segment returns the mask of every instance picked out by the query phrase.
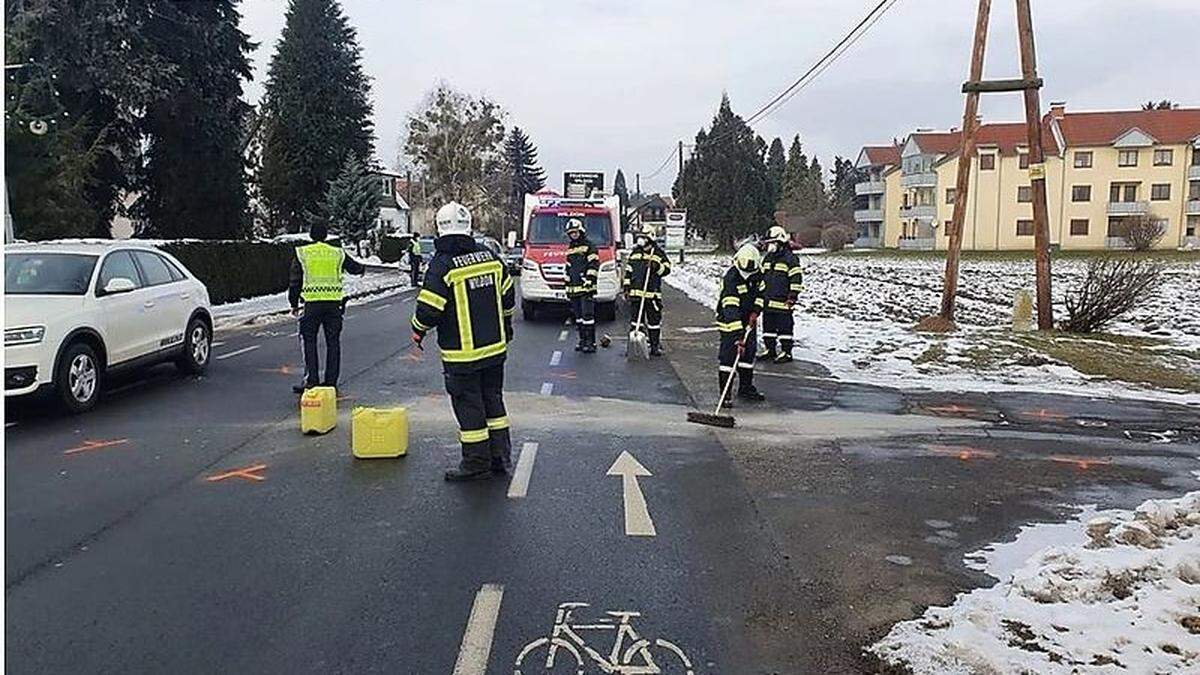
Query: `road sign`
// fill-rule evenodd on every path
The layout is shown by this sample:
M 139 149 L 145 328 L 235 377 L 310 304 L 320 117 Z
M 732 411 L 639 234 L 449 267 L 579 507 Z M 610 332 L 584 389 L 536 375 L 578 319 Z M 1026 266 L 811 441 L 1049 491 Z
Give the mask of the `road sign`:
M 604 188 L 604 172 L 564 172 L 564 195 L 571 199 L 583 199 L 590 198 L 594 192 L 602 192 Z
M 676 251 L 681 250 L 685 247 L 687 218 L 686 217 L 687 211 L 679 209 L 666 210 L 665 241 L 665 247 L 667 251 Z

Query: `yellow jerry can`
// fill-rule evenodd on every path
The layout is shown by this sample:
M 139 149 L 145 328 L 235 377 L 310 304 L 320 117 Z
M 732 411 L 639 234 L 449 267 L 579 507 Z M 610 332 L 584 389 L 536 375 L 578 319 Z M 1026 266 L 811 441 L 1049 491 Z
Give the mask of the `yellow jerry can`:
M 328 432 L 336 426 L 337 420 L 337 396 L 335 387 L 313 387 L 305 391 L 300 400 L 300 419 L 301 431 L 306 434 L 323 434 Z
M 355 407 L 352 413 L 352 442 L 353 456 L 357 458 L 395 458 L 406 454 L 408 443 L 408 417 L 406 407 L 383 408 Z

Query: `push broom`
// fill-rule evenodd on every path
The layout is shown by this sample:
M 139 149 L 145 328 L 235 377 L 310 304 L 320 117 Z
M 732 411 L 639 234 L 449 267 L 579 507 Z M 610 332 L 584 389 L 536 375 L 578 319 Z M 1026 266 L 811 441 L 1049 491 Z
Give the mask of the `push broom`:
M 696 411 L 688 411 L 686 421 L 699 424 L 728 428 L 732 428 L 736 425 L 734 416 L 719 414 L 730 392 L 736 373 L 731 371 L 717 403 L 715 410 L 712 414 Z M 757 323 L 757 313 L 753 313 L 749 318 L 748 324 L 738 345 L 734 361 L 735 371 L 745 350 L 745 344 Z
M 635 355 L 643 359 L 649 359 L 649 351 L 648 336 L 643 326 L 645 306 L 648 300 L 647 294 L 651 271 L 650 269 L 651 261 L 647 261 L 646 273 L 639 305 L 638 315 L 635 323 L 629 334 L 626 356 Z

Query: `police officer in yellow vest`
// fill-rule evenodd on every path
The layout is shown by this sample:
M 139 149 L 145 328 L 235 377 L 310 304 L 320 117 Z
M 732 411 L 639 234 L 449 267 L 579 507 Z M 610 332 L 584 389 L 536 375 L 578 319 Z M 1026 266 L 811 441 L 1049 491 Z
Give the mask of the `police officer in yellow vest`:
M 442 359 L 446 387 L 459 428 L 462 458 L 458 467 L 445 472 L 447 481 L 480 480 L 507 473 L 511 467 L 511 445 L 509 425 L 503 397 L 504 367 L 508 343 L 513 337 L 512 319 L 515 306 L 514 285 L 505 265 L 494 253 L 476 242 L 471 233 L 471 215 L 463 205 L 452 202 L 438 209 L 436 216 L 438 236 L 435 242 L 435 253 L 428 266 L 412 319 L 413 341 L 421 349 L 427 332 L 435 329 Z
M 343 249 L 324 243 L 328 233 L 326 224 L 318 222 L 310 227 L 310 237 L 313 243 L 296 248 L 296 258 L 292 264 L 289 287 L 289 300 L 294 315 L 300 317 L 299 330 L 303 343 L 305 366 L 305 379 L 303 384 L 294 386 L 293 391 L 299 393 L 308 388 L 319 386 L 337 386 L 340 366 L 340 336 L 344 311 L 343 272 L 360 275 L 366 270 L 363 265 L 346 255 Z M 326 346 L 325 378 L 320 377 L 317 337 L 320 329 L 324 331 Z M 304 303 L 302 314 L 298 304 L 301 299 Z

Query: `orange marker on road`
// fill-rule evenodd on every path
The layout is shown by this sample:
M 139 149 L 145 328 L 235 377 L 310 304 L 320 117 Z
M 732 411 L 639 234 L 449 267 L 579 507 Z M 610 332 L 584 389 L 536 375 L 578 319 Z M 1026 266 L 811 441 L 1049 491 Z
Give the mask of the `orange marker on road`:
M 956 404 L 952 404 L 947 406 L 931 406 L 925 407 L 925 411 L 940 415 L 953 415 L 966 414 L 978 412 L 976 408 L 965 406 L 960 406 Z
M 1039 409 L 1035 411 L 1021 411 L 1019 415 L 1026 417 L 1044 420 L 1057 421 L 1066 419 L 1066 415 L 1053 411 L 1045 409 Z
M 265 480 L 265 476 L 261 476 L 257 474 L 268 466 L 265 464 L 258 464 L 251 466 L 237 469 L 207 477 L 207 482 L 216 482 L 231 478 L 239 478 L 250 481 L 261 481 Z
M 954 457 L 964 461 L 972 459 L 979 459 L 992 458 L 996 457 L 997 453 L 993 451 L 967 446 L 943 445 L 931 444 L 926 447 L 934 454 L 940 456 Z
M 113 446 L 127 444 L 130 440 L 125 438 L 103 441 L 85 440 L 82 445 L 66 450 L 63 454 L 68 455 Z

